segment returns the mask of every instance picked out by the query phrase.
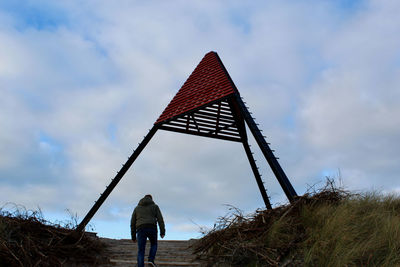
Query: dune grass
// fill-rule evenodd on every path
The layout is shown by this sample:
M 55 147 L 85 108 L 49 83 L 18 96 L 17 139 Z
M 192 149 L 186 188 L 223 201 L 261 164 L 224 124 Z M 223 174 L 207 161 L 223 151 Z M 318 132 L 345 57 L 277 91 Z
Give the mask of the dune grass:
M 337 188 L 330 182 L 329 186 L 311 194 L 307 194 L 297 199 L 295 203 L 279 207 L 272 210 L 259 210 L 255 214 L 246 217 L 237 212 L 220 218 L 215 228 L 207 233 L 194 246 L 201 260 L 217 263 L 213 266 L 360 266 L 400 266 L 400 197 L 395 195 L 384 195 L 377 192 L 371 192 L 360 194 L 353 194 Z
M 400 198 L 392 195 L 385 196 L 375 192 L 358 195 L 354 195 L 340 202 L 339 205 L 321 205 L 315 209 L 308 207 L 303 207 L 300 216 L 306 231 L 302 246 L 305 265 L 332 266 L 400 266 Z

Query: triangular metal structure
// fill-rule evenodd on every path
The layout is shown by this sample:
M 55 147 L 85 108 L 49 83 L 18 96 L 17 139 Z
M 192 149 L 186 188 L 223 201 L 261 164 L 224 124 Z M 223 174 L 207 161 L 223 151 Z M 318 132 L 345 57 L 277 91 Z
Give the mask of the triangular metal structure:
M 145 147 L 158 130 L 164 130 L 242 143 L 250 164 L 262 197 L 267 208 L 271 210 L 271 205 L 248 142 L 245 124 L 247 125 L 286 195 L 291 203 L 297 195 L 289 180 L 277 160 L 242 99 L 236 87 L 216 52 L 209 52 L 204 57 L 166 108 L 154 124 L 152 128 L 111 182 L 79 225 L 76 231 L 82 231 Z

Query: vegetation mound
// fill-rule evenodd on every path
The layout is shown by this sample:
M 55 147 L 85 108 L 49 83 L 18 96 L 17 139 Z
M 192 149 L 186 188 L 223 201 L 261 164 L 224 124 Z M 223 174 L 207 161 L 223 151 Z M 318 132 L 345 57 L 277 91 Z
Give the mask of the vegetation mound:
M 400 198 L 393 195 L 386 196 L 376 193 L 354 194 L 335 187 L 333 182 L 329 180 L 327 186 L 321 189 L 297 198 L 293 203 L 275 208 L 271 210 L 257 210 L 255 214 L 246 217 L 237 209 L 231 207 L 231 213 L 226 216 L 219 218 L 213 229 L 194 244 L 195 252 L 201 260 L 208 262 L 210 266 L 400 266 Z
M 73 222 L 67 223 L 63 225 L 50 223 L 44 219 L 40 211 L 29 211 L 24 208 L 14 205 L 14 210 L 10 211 L 3 208 L 0 209 L 0 266 L 75 266 L 83 263 L 92 266 L 105 260 L 98 256 L 105 247 L 96 236 L 83 233 L 77 235 L 73 230 L 74 226 Z

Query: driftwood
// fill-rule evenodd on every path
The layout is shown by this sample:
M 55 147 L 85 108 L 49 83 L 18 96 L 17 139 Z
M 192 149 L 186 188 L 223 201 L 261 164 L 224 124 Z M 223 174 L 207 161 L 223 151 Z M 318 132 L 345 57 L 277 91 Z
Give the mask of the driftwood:
M 295 266 L 302 265 L 301 259 L 292 254 L 303 239 L 305 235 L 305 230 L 299 218 L 298 214 L 304 206 L 311 208 L 321 205 L 332 205 L 339 204 L 341 200 L 350 197 L 350 194 L 346 191 L 336 188 L 333 181 L 328 179 L 326 187 L 316 191 L 313 187 L 311 192 L 297 198 L 293 203 L 277 207 L 271 210 L 258 210 L 253 214 L 248 216 L 244 216 L 241 211 L 234 207 L 230 207 L 230 212 L 225 216 L 219 218 L 211 231 L 203 232 L 204 236 L 192 245 L 198 260 L 204 261 L 210 266 Z M 284 230 L 274 232 L 274 227 L 283 227 Z M 276 237 L 273 233 L 279 232 L 282 236 Z
M 71 222 L 63 225 L 59 224 L 54 224 L 44 220 L 40 211 L 30 211 L 21 206 L 13 205 L 11 211 L 5 207 L 0 209 L 0 266 L 64 266 L 66 263 L 71 264 L 84 263 L 93 265 L 107 260 L 99 256 L 105 247 L 95 235 L 90 235 L 85 233 L 77 234 L 73 231 L 74 226 Z

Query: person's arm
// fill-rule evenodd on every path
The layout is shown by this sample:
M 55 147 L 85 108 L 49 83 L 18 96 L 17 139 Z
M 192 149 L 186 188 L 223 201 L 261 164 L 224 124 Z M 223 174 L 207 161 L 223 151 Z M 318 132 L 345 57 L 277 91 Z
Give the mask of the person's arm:
M 133 242 L 136 242 L 136 207 L 132 215 L 131 220 L 130 226 L 131 228 L 131 240 L 132 238 Z
M 165 226 L 164 222 L 163 217 L 160 210 L 158 206 L 156 208 L 156 215 L 157 221 L 159 225 L 160 230 L 160 234 L 161 238 L 164 238 L 165 234 Z

